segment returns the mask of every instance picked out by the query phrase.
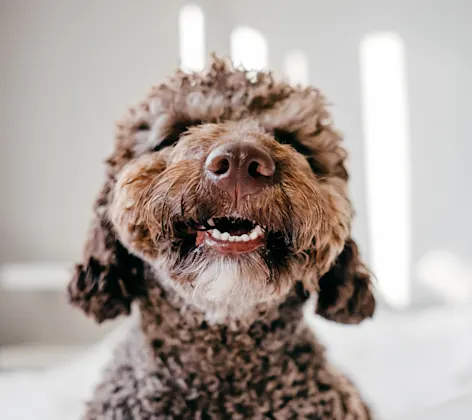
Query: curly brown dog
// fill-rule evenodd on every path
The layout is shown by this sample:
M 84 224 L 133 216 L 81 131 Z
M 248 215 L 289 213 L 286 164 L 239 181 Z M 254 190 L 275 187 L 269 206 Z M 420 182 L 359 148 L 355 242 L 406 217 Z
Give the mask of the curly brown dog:
M 115 150 L 107 161 L 107 180 L 96 202 L 94 218 L 85 251 L 84 264 L 78 265 L 69 287 L 70 301 L 100 322 L 130 312 L 133 301 L 139 309 L 140 322 L 118 348 L 86 412 L 85 419 L 368 419 L 372 416 L 353 384 L 326 361 L 323 348 L 303 321 L 302 309 L 307 302 L 321 316 L 340 323 L 357 323 L 373 315 L 375 304 L 369 274 L 349 233 L 353 212 L 347 193 L 346 153 L 340 136 L 332 127 L 322 94 L 314 88 L 296 88 L 275 80 L 268 72 L 251 73 L 234 68 L 228 60 L 214 58 L 208 72 L 189 74 L 179 71 L 169 81 L 153 88 L 146 100 L 133 108 L 117 125 Z

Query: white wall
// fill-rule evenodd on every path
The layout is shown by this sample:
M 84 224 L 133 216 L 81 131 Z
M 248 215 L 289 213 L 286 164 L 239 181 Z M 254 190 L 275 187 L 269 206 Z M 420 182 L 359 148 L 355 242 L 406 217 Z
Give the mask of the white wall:
M 110 151 L 113 139 L 113 123 L 129 105 L 141 99 L 151 84 L 162 79 L 176 67 L 178 58 L 177 19 L 179 7 L 178 2 L 80 1 L 37 0 L 2 1 L 0 10 L 1 108 L 1 158 L 0 173 L 2 189 L 0 258 L 4 261 L 40 260 L 71 261 L 79 257 L 90 214 L 93 198 L 102 180 L 102 161 Z
M 0 137 L 0 198 L 0 261 L 50 260 L 69 261 L 78 259 L 88 223 L 92 201 L 102 179 L 102 161 L 112 146 L 113 121 L 121 115 L 126 106 L 142 98 L 149 86 L 169 74 L 178 62 L 178 10 L 184 1 L 144 0 L 131 1 L 61 0 L 3 0 L 0 5 Z M 285 53 L 298 48 L 308 54 L 311 83 L 319 86 L 333 103 L 335 122 L 344 133 L 351 157 L 352 192 L 358 214 L 354 231 L 365 253 L 369 253 L 368 228 L 365 183 L 359 57 L 359 43 L 364 35 L 377 31 L 394 31 L 404 39 L 406 50 L 411 145 L 412 273 L 415 278 L 414 264 L 431 251 L 448 250 L 469 267 L 472 261 L 472 226 L 468 218 L 472 211 L 472 176 L 467 164 L 472 150 L 470 108 L 472 93 L 472 3 L 466 0 L 424 0 L 410 1 L 361 0 L 303 1 L 261 0 L 217 1 L 206 0 L 199 2 L 205 13 L 208 49 L 228 54 L 230 29 L 237 25 L 248 25 L 261 31 L 269 42 L 269 66 L 280 74 Z M 431 300 L 435 295 L 416 282 L 417 300 Z M 393 249 L 392 265 L 396 257 Z

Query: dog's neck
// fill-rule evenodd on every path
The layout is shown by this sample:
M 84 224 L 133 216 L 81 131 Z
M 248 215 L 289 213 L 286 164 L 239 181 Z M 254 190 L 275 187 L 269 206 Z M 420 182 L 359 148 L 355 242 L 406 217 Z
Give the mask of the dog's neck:
M 148 295 L 140 302 L 141 327 L 154 348 L 161 341 L 169 342 L 174 338 L 181 346 L 187 343 L 190 347 L 199 336 L 211 341 L 211 337 L 226 340 L 234 339 L 239 341 L 243 337 L 259 337 L 285 329 L 294 332 L 302 322 L 303 314 L 303 306 L 309 297 L 303 293 L 303 289 L 299 283 L 282 299 L 278 301 L 257 304 L 251 312 L 240 318 L 232 318 L 213 324 L 209 322 L 205 313 L 189 304 L 173 290 L 158 284 L 149 289 Z

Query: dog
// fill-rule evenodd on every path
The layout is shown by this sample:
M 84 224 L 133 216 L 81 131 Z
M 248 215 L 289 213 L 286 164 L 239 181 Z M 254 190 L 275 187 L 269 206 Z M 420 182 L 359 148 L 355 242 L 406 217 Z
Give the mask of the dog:
M 335 322 L 355 324 L 374 315 L 375 301 L 371 277 L 351 236 L 352 207 L 348 194 L 347 154 L 340 134 L 333 128 L 324 97 L 316 88 L 295 87 L 274 78 L 270 72 L 250 72 L 234 66 L 229 59 L 213 57 L 207 70 L 197 73 L 176 72 L 167 82 L 153 87 L 147 98 L 132 109 L 117 123 L 115 149 L 106 162 L 106 179 L 94 206 L 94 216 L 85 249 L 83 263 L 76 266 L 67 291 L 70 301 L 99 323 L 130 312 L 137 305 L 139 319 L 115 352 L 85 412 L 84 419 L 370 419 L 373 415 L 353 383 L 327 362 L 324 349 L 304 322 L 302 310 L 309 304 L 315 313 Z

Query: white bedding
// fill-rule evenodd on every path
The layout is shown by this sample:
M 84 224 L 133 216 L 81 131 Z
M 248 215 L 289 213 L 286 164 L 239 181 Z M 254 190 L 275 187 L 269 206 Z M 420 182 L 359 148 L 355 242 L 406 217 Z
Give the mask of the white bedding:
M 417 420 L 421 419 L 472 420 L 472 306 L 432 308 L 408 313 L 395 313 L 379 312 L 373 321 L 367 321 L 356 327 L 330 323 L 319 318 L 313 319 L 313 323 L 319 337 L 327 346 L 330 359 L 345 372 L 351 375 L 380 416 L 385 419 L 394 419 Z M 452 407 L 454 404 L 462 410 L 460 415 L 440 417 L 432 417 L 433 412 L 441 413 L 440 408 L 444 406 Z M 468 410 L 465 410 L 465 402 L 468 402 Z
M 320 338 L 326 345 L 330 359 L 354 379 L 381 419 L 404 420 L 472 420 L 472 306 L 428 309 L 412 313 L 393 314 L 382 310 L 378 312 L 374 321 L 365 322 L 359 326 L 344 326 L 326 321 L 318 317 L 310 319 Z M 127 326 L 126 321 L 104 340 L 78 356 L 68 363 L 41 372 L 5 373 L 0 375 L 0 420 L 77 420 L 83 408 L 83 403 L 91 393 L 100 374 L 100 370 Z

